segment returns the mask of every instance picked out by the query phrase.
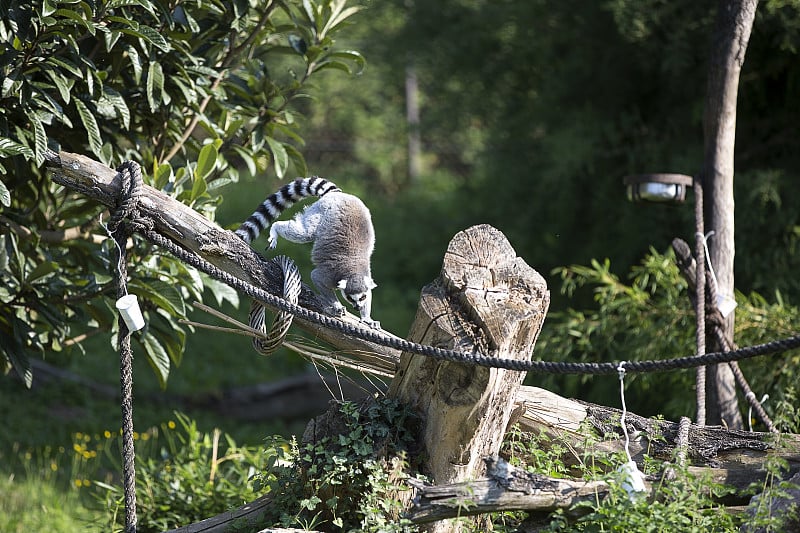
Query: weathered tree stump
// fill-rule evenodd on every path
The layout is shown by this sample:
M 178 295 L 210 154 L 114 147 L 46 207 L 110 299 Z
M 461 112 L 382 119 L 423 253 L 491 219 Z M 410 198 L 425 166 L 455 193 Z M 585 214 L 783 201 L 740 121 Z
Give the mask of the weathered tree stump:
M 408 338 L 415 342 L 469 352 L 475 350 L 485 353 L 495 351 L 502 357 L 525 360 L 530 359 L 547 311 L 550 299 L 545 280 L 517 255 L 502 233 L 486 224 L 470 228 L 456 235 L 447 249 L 440 278 L 423 289 L 418 311 Z M 390 386 L 389 395 L 399 399 L 416 410 L 423 422 L 420 438 L 424 458 L 423 470 L 436 484 L 448 484 L 477 478 L 485 472 L 484 458 L 498 453 L 515 405 L 516 394 L 524 378 L 525 373 L 438 360 L 403 353 L 398 371 Z M 437 531 L 453 530 L 452 524 L 441 524 L 432 528 Z

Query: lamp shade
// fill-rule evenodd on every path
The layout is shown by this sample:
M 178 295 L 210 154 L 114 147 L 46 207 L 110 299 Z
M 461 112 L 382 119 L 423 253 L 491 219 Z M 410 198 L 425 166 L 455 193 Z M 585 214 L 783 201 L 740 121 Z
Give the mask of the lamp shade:
M 623 180 L 626 186 L 628 199 L 635 202 L 641 201 L 663 203 L 681 203 L 685 201 L 687 187 L 693 186 L 693 178 L 687 175 L 662 173 L 642 174 L 627 176 Z

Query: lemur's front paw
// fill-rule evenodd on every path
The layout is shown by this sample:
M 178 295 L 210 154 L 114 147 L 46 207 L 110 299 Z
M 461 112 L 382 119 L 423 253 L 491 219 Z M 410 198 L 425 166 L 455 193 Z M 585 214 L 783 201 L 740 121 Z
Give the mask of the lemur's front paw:
M 326 310 L 330 315 L 337 317 L 341 317 L 346 315 L 346 310 L 344 306 L 340 302 L 336 302 L 328 307 Z
M 380 322 L 372 319 L 370 318 L 361 318 L 360 321 L 369 327 L 375 329 L 381 329 Z

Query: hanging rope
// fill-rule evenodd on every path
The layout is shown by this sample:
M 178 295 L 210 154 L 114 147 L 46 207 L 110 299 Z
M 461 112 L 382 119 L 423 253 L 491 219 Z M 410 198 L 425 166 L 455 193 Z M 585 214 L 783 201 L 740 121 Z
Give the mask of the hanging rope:
M 121 406 L 122 418 L 122 450 L 125 515 L 125 533 L 135 533 L 137 527 L 135 472 L 135 460 L 133 420 L 132 378 L 132 361 L 133 357 L 130 340 L 130 332 L 121 315 L 118 321 L 118 343 L 120 358 Z M 116 243 L 117 255 L 117 266 L 114 270 L 117 284 L 117 297 L 121 298 L 127 295 L 127 282 L 126 245 L 135 228 L 133 221 L 138 219 L 138 203 L 141 192 L 142 182 L 141 168 L 135 162 L 125 161 L 117 170 L 121 179 L 120 198 L 118 205 L 112 214 L 108 228 Z

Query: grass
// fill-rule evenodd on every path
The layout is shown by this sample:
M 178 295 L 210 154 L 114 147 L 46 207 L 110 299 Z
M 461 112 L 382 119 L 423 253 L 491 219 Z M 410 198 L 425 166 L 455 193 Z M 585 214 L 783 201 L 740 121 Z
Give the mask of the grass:
M 78 494 L 71 489 L 60 489 L 50 482 L 32 478 L 18 479 L 14 476 L 0 476 L 0 531 L 7 533 L 26 533 L 38 531 L 57 531 L 66 533 L 80 531 L 88 532 L 101 530 L 91 526 L 96 517 L 94 510 L 86 507 Z

